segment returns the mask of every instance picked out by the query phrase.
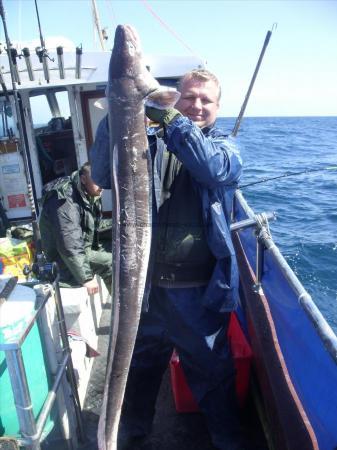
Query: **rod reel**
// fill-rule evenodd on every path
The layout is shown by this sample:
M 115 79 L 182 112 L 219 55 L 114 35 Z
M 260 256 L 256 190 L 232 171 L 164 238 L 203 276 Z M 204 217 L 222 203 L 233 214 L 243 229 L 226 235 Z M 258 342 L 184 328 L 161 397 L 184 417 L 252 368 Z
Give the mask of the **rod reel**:
M 27 277 L 32 273 L 39 281 L 47 283 L 54 283 L 57 278 L 59 271 L 58 266 L 56 262 L 51 263 L 47 262 L 43 254 L 39 254 L 41 255 L 37 255 L 36 261 L 31 266 L 25 265 L 23 269 L 23 274 Z

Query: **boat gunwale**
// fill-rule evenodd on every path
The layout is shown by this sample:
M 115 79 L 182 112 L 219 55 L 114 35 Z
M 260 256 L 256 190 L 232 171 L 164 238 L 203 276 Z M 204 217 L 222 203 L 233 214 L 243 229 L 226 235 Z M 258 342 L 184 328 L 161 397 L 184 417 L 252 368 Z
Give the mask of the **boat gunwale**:
M 287 262 L 277 246 L 271 236 L 262 236 L 261 241 L 265 247 L 273 256 L 277 265 L 287 280 L 290 286 L 294 291 L 297 297 L 299 303 L 310 320 L 313 324 L 317 332 L 322 340 L 325 347 L 335 364 L 337 364 L 337 337 L 325 318 L 312 299 L 310 295 L 306 290 Z M 248 217 L 252 219 L 256 216 L 254 212 L 245 199 L 241 191 L 237 190 L 235 194 L 235 201 L 238 201 Z M 262 286 L 263 284 L 263 277 L 262 279 Z
M 253 365 L 257 378 L 264 406 L 269 418 L 267 428 L 271 434 L 271 449 L 276 450 L 304 448 L 308 450 L 318 450 L 318 443 L 316 434 L 294 384 L 278 337 L 274 320 L 267 297 L 262 289 L 251 288 L 257 284 L 256 276 L 246 254 L 243 243 L 238 232 L 232 237 L 235 248 L 240 269 L 240 292 L 241 304 L 245 313 L 249 336 L 253 352 Z

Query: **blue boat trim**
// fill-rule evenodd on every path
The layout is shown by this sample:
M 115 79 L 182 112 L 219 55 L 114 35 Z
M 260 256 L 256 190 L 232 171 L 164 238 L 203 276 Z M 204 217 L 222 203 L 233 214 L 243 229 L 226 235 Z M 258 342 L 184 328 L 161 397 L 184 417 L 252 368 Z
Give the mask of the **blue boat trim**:
M 264 239 L 263 264 L 261 274 L 261 291 L 252 288 L 256 280 L 253 268 L 257 264 L 256 235 L 251 229 L 234 233 L 234 242 L 237 250 L 241 282 L 244 286 L 243 307 L 248 320 L 248 327 L 257 364 L 263 366 L 258 377 L 274 433 L 283 428 L 281 435 L 276 437 L 276 449 L 318 448 L 322 450 L 331 450 L 337 447 L 336 419 L 337 415 L 337 393 L 335 387 L 337 383 L 336 357 L 337 339 L 334 333 L 280 252 L 270 236 Z M 235 205 L 235 220 L 239 221 L 254 217 L 254 213 L 243 198 L 241 193 L 237 191 Z M 284 384 L 286 373 L 277 366 L 277 345 L 269 331 L 268 316 L 266 309 L 270 311 L 282 357 L 291 382 L 287 389 Z M 296 403 L 291 398 L 291 383 L 294 387 L 307 418 L 302 414 L 302 423 L 296 412 Z M 301 437 L 307 444 L 295 447 Z M 288 406 L 293 419 L 297 421 L 295 426 L 289 418 Z M 313 432 L 312 444 L 308 439 L 311 435 L 310 426 Z M 264 297 L 268 308 L 262 306 Z
M 255 289 L 256 279 L 238 235 L 234 235 L 233 240 L 237 255 L 238 263 L 240 270 L 240 295 L 241 303 L 247 323 L 251 345 L 253 350 L 254 371 L 258 384 L 260 393 L 268 421 L 268 433 L 271 437 L 273 450 L 296 450 L 300 449 L 313 450 L 318 450 L 317 438 L 293 383 L 284 357 L 278 337 L 275 323 L 268 300 L 261 289 Z
M 283 274 L 287 279 L 290 285 L 294 290 L 298 297 L 299 302 L 308 316 L 315 326 L 329 353 L 337 365 L 337 338 L 334 332 L 312 299 L 309 293 L 305 289 L 292 270 L 276 245 L 272 239 L 264 239 L 264 243 L 266 247 L 275 257 Z M 247 216 L 252 219 L 254 218 L 255 214 L 253 210 L 251 209 L 239 189 L 236 193 L 236 198 L 239 202 Z

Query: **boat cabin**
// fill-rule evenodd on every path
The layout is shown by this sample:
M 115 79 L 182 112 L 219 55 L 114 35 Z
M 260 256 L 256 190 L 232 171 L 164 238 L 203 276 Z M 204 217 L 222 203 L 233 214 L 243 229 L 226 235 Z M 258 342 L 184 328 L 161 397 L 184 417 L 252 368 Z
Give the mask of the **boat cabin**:
M 36 54 L 27 57 L 15 58 L 14 73 L 24 143 L 20 142 L 20 134 L 18 130 L 11 75 L 7 54 L 0 54 L 1 77 L 0 106 L 0 192 L 2 205 L 9 220 L 30 219 L 32 200 L 38 213 L 43 185 L 56 178 L 70 174 L 89 159 L 89 149 L 93 142 L 98 124 L 107 112 L 107 104 L 104 100 L 108 74 L 110 52 L 82 52 L 81 48 L 74 52 L 61 52 L 59 46 L 57 52 L 44 57 L 42 63 Z M 204 65 L 203 61 L 195 57 L 146 56 L 146 64 L 149 70 L 163 85 L 174 86 L 179 78 L 187 71 Z M 110 192 L 103 192 L 103 210 L 108 211 L 110 207 Z M 32 183 L 32 195 L 29 199 L 27 179 Z

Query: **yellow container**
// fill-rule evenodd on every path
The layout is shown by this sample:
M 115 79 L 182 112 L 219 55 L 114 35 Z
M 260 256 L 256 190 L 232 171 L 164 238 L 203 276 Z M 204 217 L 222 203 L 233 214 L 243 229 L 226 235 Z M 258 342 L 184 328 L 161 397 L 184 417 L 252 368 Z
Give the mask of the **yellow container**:
M 25 241 L 12 238 L 0 238 L 0 264 L 3 274 L 8 275 L 16 276 L 20 279 L 25 279 L 23 271 L 25 265 L 30 265 L 33 259 L 31 250 L 28 243 Z

